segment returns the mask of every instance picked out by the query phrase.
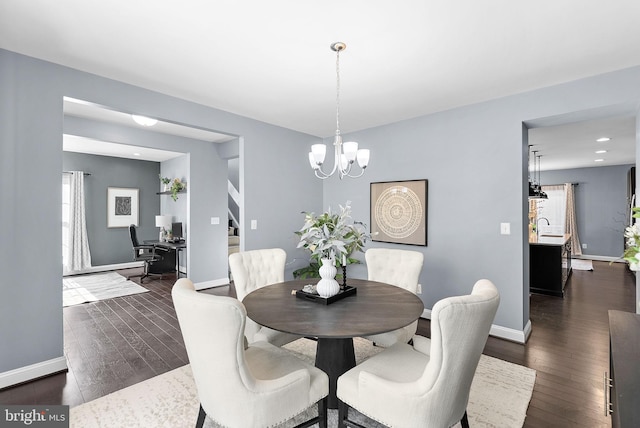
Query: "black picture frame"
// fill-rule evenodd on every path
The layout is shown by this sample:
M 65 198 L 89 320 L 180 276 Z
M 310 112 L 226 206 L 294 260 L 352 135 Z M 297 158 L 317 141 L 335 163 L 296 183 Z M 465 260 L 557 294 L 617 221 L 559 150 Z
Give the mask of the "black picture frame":
M 372 241 L 421 246 L 427 246 L 428 194 L 428 180 L 424 179 L 414 180 L 376 182 L 370 183 L 370 218 Z

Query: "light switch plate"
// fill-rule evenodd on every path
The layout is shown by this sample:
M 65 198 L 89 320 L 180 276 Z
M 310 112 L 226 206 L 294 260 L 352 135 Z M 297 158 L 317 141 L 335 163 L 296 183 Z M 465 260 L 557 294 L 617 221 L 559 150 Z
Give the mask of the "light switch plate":
M 256 230 L 257 228 L 257 220 L 251 220 L 251 224 L 250 226 L 252 230 Z
M 500 226 L 500 230 L 502 235 L 510 235 L 510 223 L 501 223 Z
M 220 224 L 220 218 L 218 217 L 211 217 L 211 223 L 212 225 L 216 225 Z

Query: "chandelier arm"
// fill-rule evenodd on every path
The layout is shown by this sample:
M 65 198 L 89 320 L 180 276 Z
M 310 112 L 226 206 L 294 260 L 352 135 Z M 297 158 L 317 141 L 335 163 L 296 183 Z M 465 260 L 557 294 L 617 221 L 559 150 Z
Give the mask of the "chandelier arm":
M 318 178 L 323 180 L 329 178 L 330 176 L 331 175 L 327 175 L 323 172 L 318 169 L 317 169 L 313 171 L 315 171 L 315 176 Z
M 350 178 L 358 178 L 364 175 L 366 167 L 365 168 L 361 168 L 361 172 L 357 175 L 355 175 L 347 174 L 346 176 Z
M 319 178 L 325 179 L 333 175 L 338 169 L 339 164 L 338 163 L 337 159 L 338 159 L 337 155 L 339 149 L 335 142 L 334 144 L 334 164 L 332 169 L 330 173 L 326 173 L 322 168 L 323 165 L 319 165 L 319 168 L 315 169 L 315 175 Z

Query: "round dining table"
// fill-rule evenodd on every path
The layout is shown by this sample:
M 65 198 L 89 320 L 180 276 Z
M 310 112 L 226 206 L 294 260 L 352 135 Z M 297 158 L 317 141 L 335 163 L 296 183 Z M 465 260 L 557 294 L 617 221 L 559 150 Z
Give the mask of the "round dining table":
M 422 300 L 414 294 L 399 287 L 379 282 L 355 279 L 348 279 L 348 286 L 356 287 L 356 293 L 328 304 L 297 297 L 294 292 L 315 281 L 306 279 L 289 281 L 270 285 L 255 290 L 247 295 L 243 300 L 248 316 L 259 324 L 280 331 L 317 339 L 317 347 L 315 365 L 329 375 L 329 387 L 328 408 L 338 408 L 336 393 L 337 378 L 356 364 L 353 343 L 353 337 L 367 336 L 392 331 L 408 325 L 420 317 L 425 309 Z

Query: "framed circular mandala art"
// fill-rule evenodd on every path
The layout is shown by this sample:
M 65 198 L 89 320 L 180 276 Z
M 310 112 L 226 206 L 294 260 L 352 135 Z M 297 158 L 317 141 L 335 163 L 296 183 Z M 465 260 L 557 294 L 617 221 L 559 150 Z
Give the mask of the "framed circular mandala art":
M 413 180 L 409 181 L 383 182 L 371 183 L 371 224 L 372 240 L 376 241 L 427 246 L 427 180 Z

